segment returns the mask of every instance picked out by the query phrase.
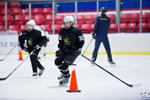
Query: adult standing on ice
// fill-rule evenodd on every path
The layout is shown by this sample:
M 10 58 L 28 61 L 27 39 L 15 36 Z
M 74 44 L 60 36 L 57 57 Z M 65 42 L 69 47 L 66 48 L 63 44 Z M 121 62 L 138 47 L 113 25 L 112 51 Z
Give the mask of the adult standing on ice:
M 98 16 L 96 20 L 94 28 L 94 33 L 93 31 L 92 36 L 95 40 L 95 46 L 92 56 L 92 62 L 95 62 L 97 58 L 98 51 L 101 43 L 103 43 L 104 46 L 108 56 L 108 62 L 111 64 L 115 64 L 115 62 L 113 62 L 111 51 L 111 50 L 108 37 L 107 34 L 108 36 L 108 31 L 110 24 L 110 18 L 106 16 L 107 9 L 103 7 L 101 9 L 101 16 Z
M 47 40 L 46 36 L 42 35 L 43 34 L 39 31 L 33 28 L 36 26 L 36 25 L 34 20 L 29 20 L 26 24 L 26 30 L 20 33 L 19 37 L 19 41 L 21 49 L 27 52 L 29 52 L 29 55 L 34 49 L 34 51 L 30 56 L 31 63 L 33 72 L 32 76 L 35 77 L 39 75 L 40 76 L 41 76 L 45 68 L 41 65 L 37 58 L 38 55 L 40 51 L 42 46 L 46 44 L 48 40 Z M 39 71 L 38 73 L 38 69 L 39 67 Z
M 59 38 L 58 37 L 59 41 L 58 47 L 59 49 L 60 50 L 56 51 L 56 56 L 57 58 L 55 60 L 55 65 L 57 65 L 59 70 L 60 70 L 61 74 L 58 78 L 60 86 L 61 85 L 63 85 L 69 82 L 70 73 L 69 72 L 69 68 L 68 70 L 69 65 L 72 65 L 73 63 L 80 54 L 81 52 L 81 50 L 84 44 L 84 38 L 82 33 L 80 29 L 79 28 L 73 27 L 74 22 L 74 18 L 71 16 L 66 16 L 64 19 L 64 28 L 62 28 L 60 29 Z

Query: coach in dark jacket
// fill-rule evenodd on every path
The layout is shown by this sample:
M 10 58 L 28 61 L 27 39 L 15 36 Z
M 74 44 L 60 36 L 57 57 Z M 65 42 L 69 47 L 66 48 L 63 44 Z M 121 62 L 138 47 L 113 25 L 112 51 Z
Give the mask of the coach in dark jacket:
M 110 18 L 106 16 L 107 9 L 103 7 L 101 9 L 101 16 L 98 16 L 96 20 L 94 28 L 94 33 L 93 31 L 92 35 L 95 40 L 95 46 L 92 57 L 92 61 L 95 62 L 97 58 L 98 51 L 101 43 L 103 43 L 104 46 L 106 50 L 108 57 L 108 62 L 111 64 L 115 64 L 115 62 L 113 62 L 112 55 L 111 56 L 111 51 L 109 42 L 108 38 L 107 34 L 108 36 L 108 31 L 110 24 Z

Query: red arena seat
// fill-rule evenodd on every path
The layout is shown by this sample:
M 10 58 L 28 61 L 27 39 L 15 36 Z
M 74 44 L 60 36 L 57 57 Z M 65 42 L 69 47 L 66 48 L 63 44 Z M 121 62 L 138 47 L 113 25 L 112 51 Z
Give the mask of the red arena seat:
M 43 15 L 36 15 L 34 19 L 35 19 L 36 24 L 39 25 L 44 24 L 45 20 L 45 19 Z
M 94 16 L 92 15 L 86 15 L 84 16 L 85 20 L 85 24 L 93 24 L 94 23 L 93 18 L 94 20 Z
M 127 32 L 125 31 L 129 28 L 128 27 L 127 23 L 121 23 L 120 26 L 120 32 Z
M 19 31 L 19 26 L 17 25 L 10 25 L 9 28 L 9 30 L 15 31 Z
M 14 7 L 18 7 L 19 8 L 20 7 L 20 3 L 18 2 L 13 2 L 11 3 L 10 4 L 10 8 Z
M 127 32 L 136 32 L 136 23 L 129 23 L 128 26 Z
M 64 15 L 56 15 L 55 17 L 55 21 L 63 21 L 64 17 Z
M 25 11 L 25 15 L 29 15 L 29 8 L 26 8 Z M 33 16 L 33 10 L 35 9 L 31 8 L 31 13 Z
M 130 14 L 126 13 L 123 13 L 121 16 L 120 22 L 123 23 L 128 23 L 129 17 Z
M 139 13 L 131 13 L 133 14 L 129 14 L 129 23 L 137 23 L 139 19 Z
M 20 27 L 20 31 L 22 31 L 26 30 L 26 25 L 21 25 Z
M 29 21 L 29 15 L 25 15 L 24 21 L 26 25 L 27 21 Z M 34 16 L 31 16 L 31 19 L 34 19 Z
M 49 32 L 50 32 L 50 26 L 48 25 L 40 25 L 41 28 Z
M 84 15 L 78 15 L 77 18 L 77 22 L 84 24 L 85 20 L 85 19 Z
M 11 15 L 12 13 L 12 11 L 9 7 L 7 10 L 7 15 Z M 5 15 L 5 9 L 3 9 L 1 13 L 3 15 Z
M 15 21 L 16 25 L 20 25 L 19 26 L 23 24 L 24 24 L 24 16 L 20 15 L 16 15 L 15 17 Z
M 93 18 L 94 20 L 94 16 L 92 15 L 87 15 L 83 16 L 85 17 L 85 23 L 88 24 L 93 24 L 94 23 Z
M 43 13 L 46 14 L 52 14 L 52 8 L 43 8 Z
M 34 8 L 33 13 L 36 14 L 42 14 L 43 12 L 43 8 Z
M 150 23 L 147 23 L 148 32 L 150 32 Z
M 3 16 L 0 15 L 0 25 L 2 25 L 3 20 Z
M 55 25 L 55 34 L 58 34 L 61 28 L 61 25 Z M 54 26 L 52 24 L 51 31 L 52 33 Z
M 113 23 L 114 23 L 115 19 L 115 14 L 109 14 L 107 15 L 110 19 L 110 22 Z
M 142 32 L 149 32 L 148 26 L 147 23 L 142 23 Z M 140 28 L 140 22 L 137 26 L 136 32 L 139 32 Z
M 0 2 L 0 6 L 1 8 L 5 8 L 5 2 Z M 7 6 L 8 8 L 8 4 L 7 2 Z
M 14 8 L 13 10 L 13 14 L 16 15 L 23 15 L 23 11 L 22 8 Z
M 7 15 L 7 24 L 8 26 L 13 24 L 13 20 L 14 21 L 12 16 L 11 15 Z M 3 16 L 3 24 L 5 24 L 5 16 Z
M 90 33 L 91 32 L 91 28 L 90 24 L 83 24 L 82 26 L 81 24 L 81 29 L 83 33 Z
M 5 25 L 0 25 L 0 31 L 5 31 Z
M 118 32 L 118 24 L 116 24 L 112 23 L 109 28 L 109 32 L 111 33 Z
M 46 24 L 48 24 L 52 25 L 52 19 L 53 19 L 52 15 L 46 15 Z

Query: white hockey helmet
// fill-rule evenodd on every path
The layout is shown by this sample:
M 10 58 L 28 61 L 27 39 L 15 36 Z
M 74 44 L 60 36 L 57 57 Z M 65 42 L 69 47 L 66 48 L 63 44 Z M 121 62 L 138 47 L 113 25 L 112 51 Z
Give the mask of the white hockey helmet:
M 74 24 L 74 20 L 73 16 L 65 16 L 64 19 L 64 23 L 71 22 L 69 23 Z
M 27 25 L 32 25 L 34 28 L 36 25 L 36 24 L 34 20 L 33 19 L 29 20 L 26 24 Z

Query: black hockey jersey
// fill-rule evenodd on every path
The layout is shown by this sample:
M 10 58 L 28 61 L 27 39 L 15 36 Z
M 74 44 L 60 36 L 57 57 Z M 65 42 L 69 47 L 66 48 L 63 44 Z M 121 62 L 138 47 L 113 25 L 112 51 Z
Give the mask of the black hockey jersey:
M 46 36 L 43 35 L 43 37 L 40 31 L 34 29 L 30 32 L 29 32 L 26 30 L 20 33 L 19 37 L 19 41 L 21 49 L 27 49 L 28 52 L 30 52 L 34 49 L 36 45 L 43 46 L 45 43 L 46 45 L 47 40 L 48 41 L 46 37 Z
M 71 27 L 70 29 L 62 28 L 61 29 L 59 35 L 59 42 L 58 47 L 61 51 L 66 52 L 66 51 L 71 52 L 75 51 L 83 47 L 84 43 L 84 38 L 82 33 L 80 29 L 79 28 Z

